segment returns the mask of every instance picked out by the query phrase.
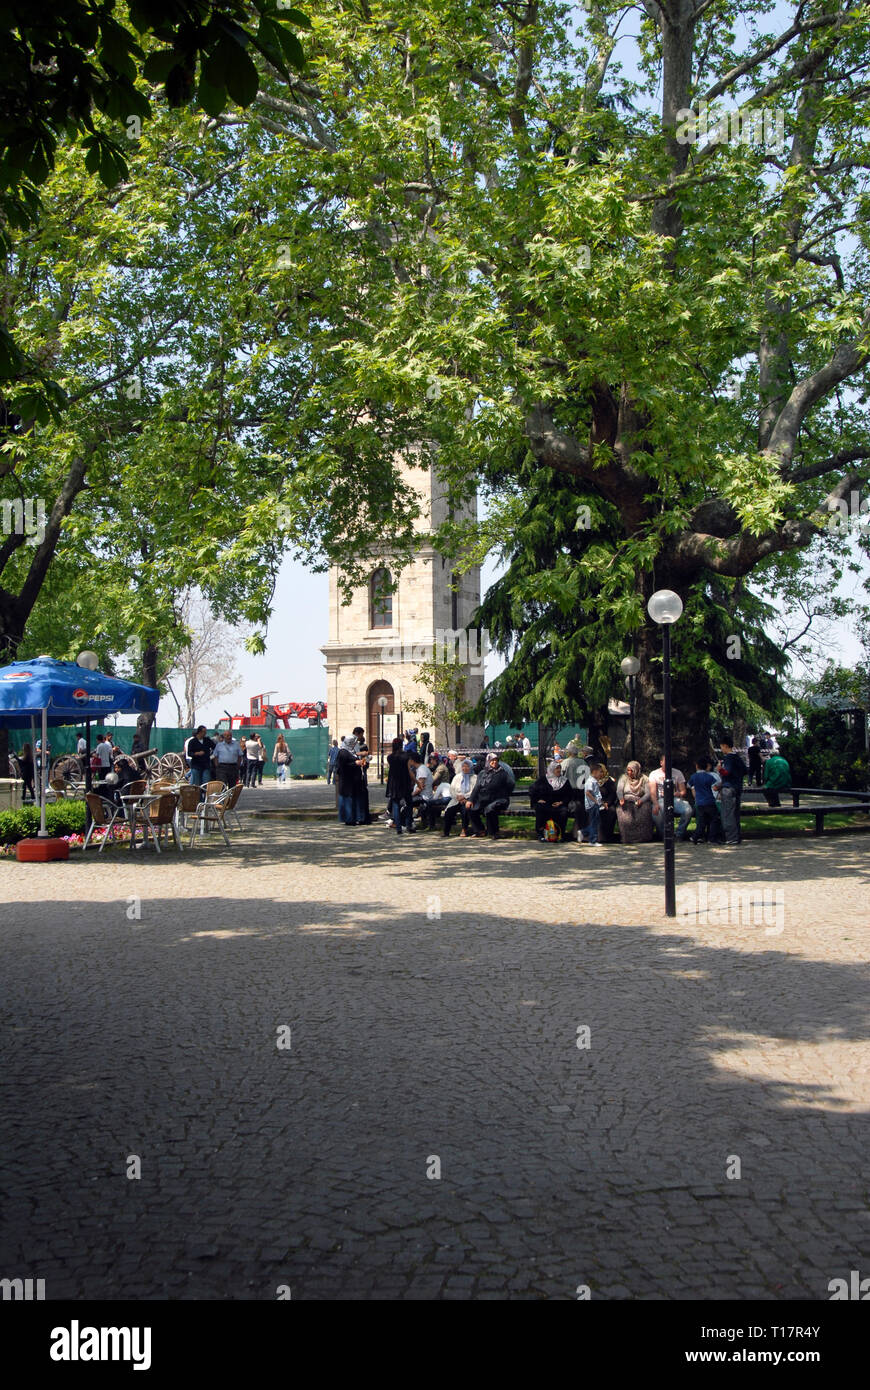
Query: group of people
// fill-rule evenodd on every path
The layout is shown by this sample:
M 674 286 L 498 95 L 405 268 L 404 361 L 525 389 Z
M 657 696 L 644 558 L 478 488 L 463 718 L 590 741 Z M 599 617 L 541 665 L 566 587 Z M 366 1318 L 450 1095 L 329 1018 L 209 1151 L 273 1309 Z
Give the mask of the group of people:
M 664 833 L 665 807 L 665 756 L 661 755 L 658 766 L 645 775 L 639 762 L 632 760 L 616 781 L 603 762 L 586 763 L 585 756 L 593 750 L 571 744 L 563 761 L 559 749 L 544 777 L 539 777 L 530 791 L 539 839 L 566 839 L 569 815 L 574 814 L 576 839 L 594 846 L 611 841 L 617 828 L 623 844 L 648 842 Z M 748 765 L 728 738 L 720 740 L 720 756 L 714 760 L 703 754 L 696 759 L 694 772 L 688 777 L 678 767 L 672 767 L 675 838 L 679 841 L 737 844 L 741 842 L 740 806 Z M 769 806 L 780 806 L 780 792 L 792 785 L 789 764 L 780 754 L 771 752 L 764 763 L 764 793 Z M 694 832 L 689 830 L 694 817 Z
M 421 737 L 422 749 L 418 744 L 415 731 L 411 731 L 411 738 L 404 745 L 400 738 L 394 739 L 387 761 L 388 771 L 386 789 L 389 823 L 399 834 L 415 832 L 415 811 L 422 830 L 436 830 L 440 823 L 443 836 L 449 837 L 457 821 L 461 823 L 460 838 L 499 838 L 499 817 L 508 808 L 516 778 L 510 766 L 502 761 L 498 750 L 484 751 L 475 758 L 469 755 L 460 756 L 452 749 L 442 756 L 434 749 L 427 733 Z
M 111 789 L 118 783 L 124 784 L 142 775 L 141 770 L 129 755 L 125 755 L 109 733 L 97 734 L 97 740 L 90 757 L 90 771 Z M 23 783 L 22 805 L 38 800 L 37 789 L 43 774 L 43 752 L 42 739 L 37 739 L 34 746 L 26 741 L 16 755 Z M 81 775 L 84 775 L 87 758 L 87 741 L 83 731 L 79 730 L 77 734 L 76 755 Z M 51 745 L 47 741 L 44 752 L 44 758 L 50 769 L 52 754 Z
M 439 754 L 428 735 L 410 729 L 404 739 L 395 737 L 386 761 L 387 824 L 399 834 L 438 829 L 448 838 L 459 821 L 461 838 L 500 838 L 500 817 L 507 811 L 516 788 L 515 774 L 497 748 L 459 756 L 454 749 Z M 595 847 L 611 842 L 617 833 L 623 844 L 643 843 L 665 834 L 665 759 L 662 754 L 658 766 L 645 775 L 639 762 L 631 761 L 616 779 L 603 761 L 587 760 L 593 748 L 572 742 L 563 751 L 557 744 L 545 772 L 537 777 L 528 792 L 538 840 L 553 843 L 571 839 Z M 675 838 L 680 841 L 740 844 L 740 801 L 748 769 L 746 761 L 724 737 L 717 757 L 699 756 L 689 777 L 673 766 Z M 370 753 L 360 726 L 330 749 L 328 780 L 336 782 L 339 822 L 348 826 L 373 823 L 368 786 Z M 788 762 L 774 751 L 764 761 L 763 784 L 768 805 L 780 805 L 779 792 L 792 784 Z
M 183 747 L 188 779 L 193 785 L 203 787 L 209 780 L 219 780 L 231 788 L 240 782 L 247 787 L 260 786 L 269 756 L 261 735 L 257 733 L 235 739 L 231 729 L 224 731 L 216 741 L 209 736 L 204 725 L 199 725 Z M 286 785 L 286 777 L 294 758 L 283 734 L 278 734 L 271 760 L 275 766 L 278 785 Z

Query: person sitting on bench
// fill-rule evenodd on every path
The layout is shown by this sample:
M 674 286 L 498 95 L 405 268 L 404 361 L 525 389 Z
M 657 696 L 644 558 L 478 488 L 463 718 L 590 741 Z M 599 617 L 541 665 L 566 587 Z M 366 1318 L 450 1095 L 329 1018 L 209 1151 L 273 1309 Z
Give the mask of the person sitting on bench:
M 466 757 L 461 760 L 460 769 L 450 783 L 451 798 L 444 812 L 443 833 L 445 837 L 449 837 L 457 815 L 461 817 L 462 827 L 460 838 L 467 838 L 469 834 L 469 817 L 468 800 L 476 786 L 478 778 L 473 769 L 474 765 L 470 758 Z
M 513 781 L 501 764 L 498 752 L 490 752 L 487 757 L 485 769 L 480 775 L 468 802 L 470 817 L 475 837 L 480 838 L 486 837 L 499 838 L 499 814 L 508 808 Z M 483 827 L 482 815 L 486 822 L 486 832 Z
M 553 821 L 558 829 L 560 841 L 567 840 L 567 824 L 569 816 L 568 804 L 571 791 L 567 775 L 560 760 L 555 759 L 549 763 L 546 775 L 538 777 L 530 789 L 530 805 L 535 814 L 535 827 L 538 839 L 542 842 L 546 840 L 545 828 L 548 821 Z

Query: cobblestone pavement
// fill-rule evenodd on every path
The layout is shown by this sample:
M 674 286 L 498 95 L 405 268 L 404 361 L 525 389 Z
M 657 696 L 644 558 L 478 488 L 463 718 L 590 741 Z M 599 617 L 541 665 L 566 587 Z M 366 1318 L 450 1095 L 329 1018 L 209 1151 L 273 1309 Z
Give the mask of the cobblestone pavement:
M 678 880 L 714 904 L 716 888 L 754 884 L 782 894 L 780 919 L 663 918 L 660 849 L 450 841 L 429 834 L 399 841 L 383 828 L 249 821 L 228 852 L 211 838 L 181 856 L 119 849 L 46 866 L 0 862 L 3 961 L 2 1188 L 2 1277 L 45 1278 L 47 1298 L 274 1299 L 281 1284 L 297 1299 L 574 1299 L 581 1284 L 596 1298 L 827 1299 L 830 1279 L 870 1269 L 867 1157 L 868 841 L 861 837 L 716 849 L 679 847 Z M 127 1178 L 131 1154 L 141 1158 L 141 1179 Z M 282 1025 L 291 1028 L 289 1049 L 276 1046 Z

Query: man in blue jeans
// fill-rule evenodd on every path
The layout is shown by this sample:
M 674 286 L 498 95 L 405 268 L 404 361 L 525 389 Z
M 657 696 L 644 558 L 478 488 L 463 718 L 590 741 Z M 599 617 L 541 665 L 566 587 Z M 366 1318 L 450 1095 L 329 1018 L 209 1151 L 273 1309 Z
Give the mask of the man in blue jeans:
M 215 746 L 213 742 L 208 736 L 204 725 L 200 725 L 196 729 L 192 738 L 187 741 L 187 756 L 190 763 L 190 784 L 201 788 L 211 779 L 211 760 Z
M 726 843 L 738 846 L 741 842 L 740 810 L 743 782 L 748 768 L 742 758 L 734 749 L 731 740 L 724 737 L 720 742 L 722 757 L 717 770 L 721 780 L 720 802 Z
M 692 790 L 695 801 L 696 830 L 694 835 L 690 837 L 695 845 L 704 839 L 709 843 L 721 843 L 723 837 L 719 812 L 715 797 L 714 791 L 721 788 L 721 782 L 718 776 L 709 771 L 709 758 L 698 758 L 696 762 L 696 771 L 689 779 L 689 785 Z
M 333 740 L 332 744 L 329 751 L 327 761 L 327 772 L 326 781 L 328 786 L 333 780 L 336 760 L 339 750 L 338 740 Z

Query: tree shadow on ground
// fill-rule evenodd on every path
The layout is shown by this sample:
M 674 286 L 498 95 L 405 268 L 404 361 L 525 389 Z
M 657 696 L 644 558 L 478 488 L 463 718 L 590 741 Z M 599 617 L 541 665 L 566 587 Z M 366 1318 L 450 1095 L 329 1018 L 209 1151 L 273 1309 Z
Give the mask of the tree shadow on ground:
M 411 1270 L 428 1269 L 443 1248 L 492 1252 L 492 1268 L 524 1270 L 526 1296 L 559 1296 L 560 1281 L 591 1270 L 610 1296 L 826 1296 L 823 1279 L 860 1258 L 857 1213 L 865 1210 L 865 1115 L 855 1110 L 870 1024 L 866 967 L 798 957 L 774 940 L 752 950 L 686 933 L 595 923 L 532 924 L 462 898 L 462 866 L 440 919 L 391 907 L 387 899 L 340 900 L 351 870 L 373 853 L 358 839 L 335 848 L 335 900 L 316 904 L 277 900 L 246 872 L 244 898 L 144 896 L 133 920 L 125 900 L 67 906 L 37 901 L 17 905 L 5 929 L 7 1047 L 4 1089 L 7 1209 L 4 1261 L 57 1272 L 55 1287 L 106 1293 L 135 1254 L 135 1288 L 170 1290 L 163 1277 L 191 1266 L 190 1234 L 226 1258 L 196 1285 L 202 1296 L 261 1296 L 233 1290 L 247 1259 L 258 1272 L 315 1251 L 304 1272 L 312 1296 L 351 1296 L 357 1278 L 379 1279 L 386 1253 L 411 1252 Z M 649 868 L 617 849 L 594 863 L 623 892 Z M 246 870 L 280 867 L 265 849 L 244 848 Z M 487 845 L 473 860 L 474 873 L 505 871 Z M 72 1273 L 67 1253 L 87 1238 L 86 1274 Z M 129 1154 L 143 1157 L 142 1185 L 125 1180 Z M 523 878 L 555 870 L 530 856 Z M 213 854 L 182 860 L 196 878 Z M 766 869 L 782 880 L 795 849 Z M 306 845 L 284 845 L 281 855 L 305 862 Z M 423 879 L 436 870 L 416 853 L 413 872 Z M 440 1183 L 424 1176 L 433 1155 L 443 1167 Z M 276 1046 L 286 1025 L 291 1046 Z

